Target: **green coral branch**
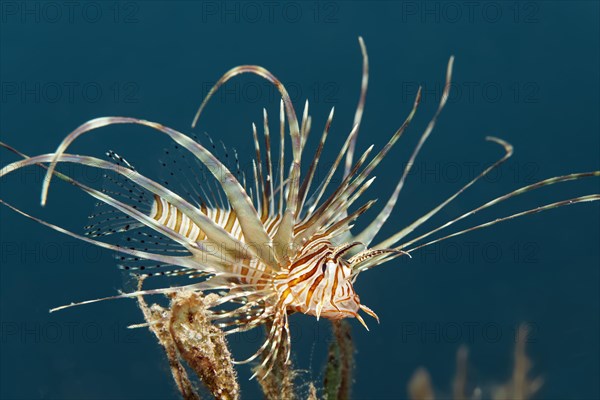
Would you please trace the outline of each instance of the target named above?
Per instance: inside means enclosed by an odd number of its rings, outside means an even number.
[[[325,399],[330,400],[346,399],[350,398],[351,388],[353,380],[354,360],[354,354],[355,350],[351,334],[350,324],[345,320],[335,320],[331,322],[333,339],[329,346],[328,359],[324,379]]]

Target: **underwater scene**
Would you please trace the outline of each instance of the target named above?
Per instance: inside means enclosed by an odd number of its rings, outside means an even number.
[[[3,1],[0,5],[0,399],[495,399],[599,399],[600,391],[600,3],[591,1]]]

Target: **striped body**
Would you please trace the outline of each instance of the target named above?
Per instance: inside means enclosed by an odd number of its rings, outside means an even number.
[[[150,217],[167,227],[180,234],[194,241],[199,242],[207,239],[206,234],[185,214],[175,206],[159,196],[155,194]],[[203,207],[200,211],[212,220],[219,226],[226,230],[233,236],[239,240],[243,238],[243,234],[239,223],[234,212],[230,210],[223,210]]]
[[[156,221],[193,241],[206,244],[203,251],[199,253],[199,260],[206,261],[207,254],[222,257],[220,249],[216,246],[207,245],[208,237],[190,217],[175,206],[159,196],[155,196],[149,216]],[[222,264],[228,267],[226,272],[237,276],[228,280],[236,283],[255,284],[264,283],[267,278],[264,273],[265,269],[265,264],[255,259],[244,260],[236,258],[235,262]],[[245,239],[239,222],[234,211],[217,208],[211,208],[204,206],[198,210],[220,227],[244,244]],[[276,228],[277,224],[272,224],[272,229]],[[202,270],[202,266],[198,266],[198,270]],[[272,218],[277,221],[280,218]]]
[[[293,258],[287,268],[283,268],[274,278],[271,284],[278,294],[274,301],[291,311],[334,319],[338,319],[356,315],[360,307],[359,299],[349,281],[352,271],[349,265],[340,255],[336,255],[336,248],[331,243],[330,239],[319,239],[305,245]],[[190,218],[175,206],[159,196],[155,196],[150,214],[154,220],[188,238],[197,242],[205,241],[208,237]],[[240,277],[231,280],[243,284],[255,284],[260,288],[271,278],[264,272],[267,268],[265,264],[256,260],[251,260],[245,264],[251,268],[245,267],[243,261],[232,266],[228,272]],[[243,232],[233,210],[216,209],[203,207],[201,212],[240,241],[244,241]],[[279,215],[266,221],[269,235],[275,233],[281,219]]]

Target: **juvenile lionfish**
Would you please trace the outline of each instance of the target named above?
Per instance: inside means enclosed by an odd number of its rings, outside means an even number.
[[[410,125],[421,98],[420,88],[408,116],[382,149],[372,156],[372,145],[354,162],[354,153],[367,93],[369,64],[365,43],[359,38],[363,59],[362,84],[352,129],[322,181],[313,188],[316,172],[332,122],[334,110],[330,112],[319,142],[305,175],[301,174],[302,158],[311,127],[307,103],[300,121],[285,86],[265,68],[252,65],[238,66],[225,73],[212,88],[199,108],[193,122],[194,127],[208,101],[218,88],[237,75],[248,73],[264,78],[276,87],[281,95],[279,126],[279,153],[273,158],[268,118],[264,109],[264,138],[259,140],[256,126],[252,125],[254,142],[253,185],[248,182],[237,161],[224,162],[217,155],[217,147],[209,137],[206,145],[183,133],[155,122],[127,117],[103,117],[86,122],[67,136],[54,153],[29,157],[6,145],[1,145],[24,158],[0,169],[0,177],[32,164],[47,168],[40,202],[45,205],[51,177],[55,176],[79,188],[99,201],[107,208],[96,213],[86,235],[80,235],[29,215],[2,200],[1,203],[24,216],[72,237],[117,252],[121,268],[140,275],[190,276],[196,283],[139,291],[62,306],[51,311],[102,300],[186,291],[217,292],[221,295],[212,305],[211,320],[227,333],[244,331],[267,324],[266,340],[254,354],[242,363],[250,362],[263,355],[256,374],[266,377],[281,351],[289,358],[291,349],[288,316],[296,312],[332,319],[355,317],[366,327],[360,310],[378,320],[377,315],[362,302],[352,286],[360,273],[438,242],[518,217],[571,204],[600,200],[600,194],[586,195],[544,205],[431,239],[431,235],[500,202],[544,186],[600,175],[600,171],[577,173],[545,179],[496,198],[412,239],[407,237],[476,182],[510,158],[514,148],[508,143],[492,136],[486,139],[501,146],[503,156],[433,209],[393,235],[375,244],[374,239],[390,215],[418,154],[433,130],[437,120],[449,97],[453,62],[452,56],[447,66],[445,86],[437,110],[421,136],[390,197],[376,217],[360,232],[352,232],[354,221],[375,204],[375,200],[364,201],[363,196],[375,178],[371,174]],[[165,181],[160,183],[146,177],[113,151],[108,153],[111,161],[66,153],[68,147],[81,135],[117,123],[142,125],[167,135],[176,144],[170,162],[162,162],[174,179],[183,182],[178,192]],[[97,190],[55,170],[58,163],[73,163],[105,170],[105,178],[114,188]],[[292,159],[287,168],[285,157],[286,130],[290,136]],[[102,237],[124,235],[125,245],[108,244]],[[339,186],[327,191],[338,168],[343,174]],[[199,179],[207,170],[211,179]]]

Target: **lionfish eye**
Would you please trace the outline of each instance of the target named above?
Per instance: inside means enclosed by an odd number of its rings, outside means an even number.
[[[325,263],[323,263],[322,266],[322,271],[323,275],[325,273],[327,264]]]

